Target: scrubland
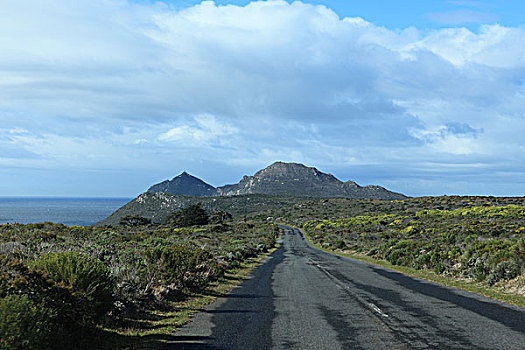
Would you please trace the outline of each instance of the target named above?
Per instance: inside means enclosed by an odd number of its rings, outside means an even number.
[[[110,227],[93,227],[67,226],[48,222],[35,224],[9,224],[0,226],[0,349],[126,348],[126,344],[136,343],[129,348],[136,348],[141,336],[156,333],[154,328],[162,328],[157,321],[172,314],[162,332],[169,333],[169,321],[176,325],[180,306],[221,284],[228,284],[228,277],[247,261],[266,252],[274,246],[278,230],[276,225],[264,222],[231,220],[227,217],[212,223],[190,226],[171,224],[158,225],[139,220],[128,220],[129,225]]]

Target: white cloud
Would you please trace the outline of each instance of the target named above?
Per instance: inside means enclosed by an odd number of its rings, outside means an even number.
[[[497,25],[483,25],[478,35],[465,28],[458,28],[444,29],[433,32],[415,46],[428,50],[434,53],[456,65],[477,64],[495,68],[525,68],[525,53],[523,49],[525,42],[525,31],[521,28],[510,28]]]
[[[476,136],[483,132],[482,130],[475,130],[467,124],[461,124],[453,123],[433,130],[419,130],[421,129],[412,130],[412,135],[429,145],[433,149],[441,153],[447,153],[453,155],[466,155],[483,152],[481,145],[482,141]]]
[[[10,134],[24,134],[28,133],[28,130],[21,128],[13,128],[15,129],[10,129],[6,131]]]
[[[158,136],[159,141],[174,141],[189,142],[196,146],[201,146],[213,141],[217,141],[222,145],[228,143],[229,137],[238,133],[238,129],[225,123],[218,121],[215,116],[208,114],[202,114],[194,117],[194,126],[189,125],[185,125],[174,127]]]
[[[369,166],[386,164],[398,180],[408,174],[395,169],[418,169],[420,175],[460,157],[463,164],[501,164],[503,151],[505,164],[514,164],[514,172],[525,173],[522,157],[525,111],[525,32],[522,27],[483,26],[477,34],[462,27],[425,32],[412,27],[396,32],[358,18],[340,18],[327,7],[280,1],[252,2],[245,6],[219,6],[210,1],[179,10],[161,3],[140,5],[121,0],[90,1],[24,0],[3,3],[0,15],[0,35],[0,124],[9,131],[1,133],[0,148],[8,159],[18,158],[17,166],[31,166],[37,156],[43,166],[106,167],[158,169],[177,162],[223,162],[248,167],[263,166],[274,158],[303,161],[313,165],[322,163],[325,169],[355,165]],[[475,132],[458,132],[466,125]],[[429,166],[428,158],[438,161]]]

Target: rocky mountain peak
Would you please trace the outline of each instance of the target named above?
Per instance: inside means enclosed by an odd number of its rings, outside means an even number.
[[[198,178],[191,175],[185,171],[183,171],[183,172],[172,179],[171,181],[173,181],[177,179],[179,179],[187,181],[195,181],[193,180],[203,181]]]
[[[286,196],[305,197],[337,197],[360,198],[395,199],[406,198],[401,194],[393,193],[381,187],[361,187],[351,180],[344,183],[331,174],[324,173],[313,167],[308,167],[302,164],[296,163],[276,162],[259,171],[252,176],[244,176],[238,184],[224,186],[217,188],[217,195],[226,196],[248,194],[266,194]]]
[[[164,192],[177,195],[202,196],[212,196],[216,194],[216,188],[206,183],[200,179],[191,175],[185,171],[171,180],[166,180],[150,187],[147,191],[151,193],[160,192]]]
[[[268,177],[292,179],[306,179],[308,178],[317,181],[323,178],[329,179],[334,181],[338,181],[333,175],[320,172],[319,170],[313,167],[308,167],[302,164],[298,163],[275,162],[269,166],[257,172],[253,177],[256,178],[263,178]]]

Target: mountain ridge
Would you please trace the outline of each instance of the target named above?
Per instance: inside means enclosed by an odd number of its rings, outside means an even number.
[[[238,183],[221,186],[216,188],[197,178],[184,172],[170,180],[166,180],[150,187],[146,192],[151,193],[163,192],[176,195],[201,196],[205,197],[216,196],[234,196],[252,194],[304,197],[329,198],[339,197],[361,199],[403,199],[408,197],[402,194],[390,191],[383,187],[375,185],[361,186],[351,180],[343,182],[331,174],[322,172],[314,167],[308,167],[299,163],[291,163],[278,161],[258,171],[252,176],[245,175]]]
[[[293,205],[305,199],[320,199],[327,198],[355,200],[399,200],[409,198],[402,194],[390,191],[380,186],[372,185],[362,187],[353,181],[349,180],[344,183],[331,174],[322,172],[315,168],[296,163],[275,162],[269,166],[256,172],[253,176],[245,176],[237,183],[215,188],[202,180],[184,172],[170,180],[166,180],[153,185],[149,189],[96,225],[119,225],[121,219],[127,216],[141,216],[149,219],[154,223],[162,223],[165,217],[171,213],[187,206],[198,203],[202,205],[204,209],[211,212],[219,210],[227,211],[236,216],[242,216],[251,213]]]

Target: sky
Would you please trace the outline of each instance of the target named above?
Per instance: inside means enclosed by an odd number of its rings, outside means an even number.
[[[33,0],[0,0],[0,196],[134,197],[156,183],[186,171],[215,186],[238,182],[243,175],[250,175],[276,161],[299,162],[361,185],[376,184],[412,196],[437,195],[472,195],[525,196],[525,1],[375,0],[263,1]]]

